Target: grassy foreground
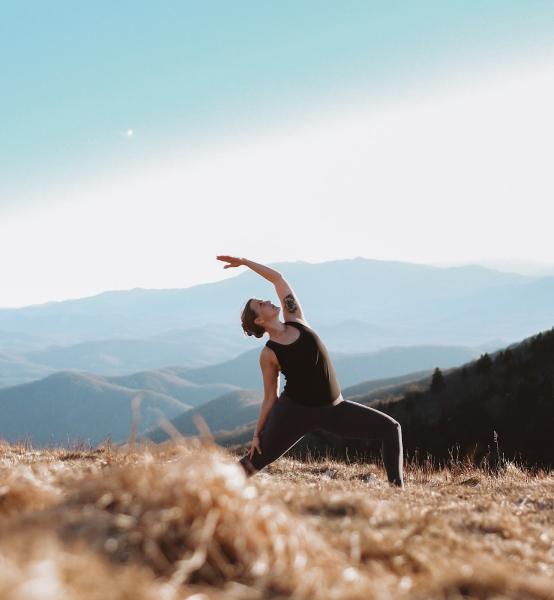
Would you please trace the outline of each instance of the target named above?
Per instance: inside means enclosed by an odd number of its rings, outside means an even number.
[[[554,598],[554,473],[530,473],[510,464],[501,475],[492,476],[459,462],[441,470],[406,464],[404,491],[388,487],[381,465],[324,461],[298,462],[284,457],[247,481],[232,454],[208,441],[191,438],[147,446],[36,450],[29,446],[0,444],[0,599],[5,600],[132,600],[297,598],[316,599],[363,599]]]

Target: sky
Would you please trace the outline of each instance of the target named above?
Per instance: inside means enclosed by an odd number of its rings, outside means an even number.
[[[552,162],[554,147],[554,3],[549,1],[437,0],[374,2],[367,1],[185,2],[99,1],[85,4],[62,0],[20,3],[0,1],[0,67],[2,74],[0,101],[0,251],[1,261],[0,307],[14,307],[93,295],[106,290],[142,288],[181,288],[234,276],[247,268],[225,269],[215,255],[228,254],[267,264],[295,261],[316,262],[359,257],[440,265],[512,260],[524,264],[554,265],[551,225],[554,216]]]

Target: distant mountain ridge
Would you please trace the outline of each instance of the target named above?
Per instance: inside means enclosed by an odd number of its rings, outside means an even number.
[[[15,354],[11,352],[6,352],[0,351],[0,388],[7,387],[34,380],[38,380],[54,372],[54,369],[43,365],[33,363],[26,359],[25,356]]]
[[[232,354],[239,353],[249,349],[250,345],[240,334],[238,328],[206,326],[177,330],[164,331],[146,339],[113,339],[85,342],[69,346],[50,346],[41,350],[27,352],[23,355],[30,361],[56,369],[76,368],[107,375],[121,374],[121,369],[127,371],[165,367],[169,364],[180,364],[192,367],[198,367],[225,360]]]
[[[92,297],[55,302],[14,309],[0,309],[0,329],[46,339],[52,343],[66,345],[111,338],[144,338],[172,329],[208,326],[212,324],[238,325],[238,312],[249,297],[271,292],[271,284],[248,268],[235,277],[182,289],[136,289],[120,291],[107,291]],[[271,265],[291,281],[311,319],[315,324],[355,318],[386,328],[396,323],[400,312],[413,305],[439,300],[445,302],[502,285],[517,285],[533,281],[531,277],[504,273],[476,266],[442,268],[405,262],[372,260],[359,257],[313,264],[301,261],[292,263],[275,263]],[[330,286],[329,281],[342,281],[342,286]]]

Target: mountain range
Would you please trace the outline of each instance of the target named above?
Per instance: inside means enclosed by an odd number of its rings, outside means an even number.
[[[40,380],[0,389],[0,405],[3,409],[0,436],[12,442],[28,436],[34,444],[43,445],[53,440],[66,445],[77,440],[97,444],[108,437],[118,442],[128,437],[131,425],[131,399],[142,392],[145,396],[143,403],[145,418],[140,417],[137,433],[142,434],[156,426],[159,418],[173,419],[194,408],[198,408],[223,396],[223,407],[220,422],[230,429],[236,426],[237,418],[225,403],[225,396],[233,398],[238,402],[256,395],[260,402],[263,395],[263,382],[258,360],[259,350],[250,350],[237,358],[219,364],[200,368],[170,367],[118,376],[102,376],[79,371],[59,371]],[[361,383],[377,373],[391,377],[402,376],[415,369],[429,369],[436,365],[446,367],[462,363],[479,354],[479,350],[463,347],[428,346],[419,348],[393,348],[366,354],[331,354],[342,387]],[[286,381],[281,377],[281,389]],[[68,410],[72,418],[66,418]],[[112,402],[112,412],[108,408]]]
[[[313,264],[302,262],[273,264],[290,282],[302,303],[307,318],[331,350],[337,353],[364,353],[395,346],[417,346],[429,344],[472,346],[488,350],[499,348],[549,326],[554,296],[554,276],[536,277],[498,271],[480,266],[439,267],[396,261],[380,261],[360,258]],[[0,310],[0,388],[34,380],[60,370],[75,370],[109,376],[174,366],[193,368],[218,364],[240,356],[250,348],[259,349],[265,341],[245,337],[240,326],[240,312],[248,297],[275,297],[272,284],[248,269],[227,279],[183,289],[107,291],[92,297]]]
[[[244,337],[239,318],[244,301],[251,296],[266,298],[275,295],[273,285],[249,270],[229,279],[183,289],[116,291],[85,298],[0,311],[0,401],[3,409],[0,435],[12,440],[28,436],[37,444],[83,439],[95,444],[108,437],[123,441],[129,434],[132,398],[142,397],[139,435],[155,430],[161,417],[190,425],[195,411],[203,410],[207,421],[229,433],[247,417],[263,391],[257,356],[266,340]],[[413,384],[414,373],[428,379],[430,370],[439,366],[444,372],[477,359],[483,352],[495,352],[551,325],[551,308],[554,304],[554,277],[537,277],[502,272],[479,266],[438,267],[395,261],[381,261],[360,258],[313,264],[304,262],[273,264],[290,281],[300,299],[309,322],[327,344],[343,389],[360,399],[374,390],[403,386],[401,377]]]

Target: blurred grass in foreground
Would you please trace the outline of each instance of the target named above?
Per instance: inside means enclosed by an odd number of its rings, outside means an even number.
[[[530,471],[510,463],[496,476],[454,460],[446,469],[405,464],[405,491],[388,487],[381,464],[342,463],[326,459],[300,462],[283,457],[247,481],[234,455],[206,439],[187,438],[156,445],[102,446],[96,449],[85,448],[37,450],[28,445],[0,444],[0,596],[1,600],[128,599],[254,599],[258,598],[363,599],[554,598],[554,472]]]

